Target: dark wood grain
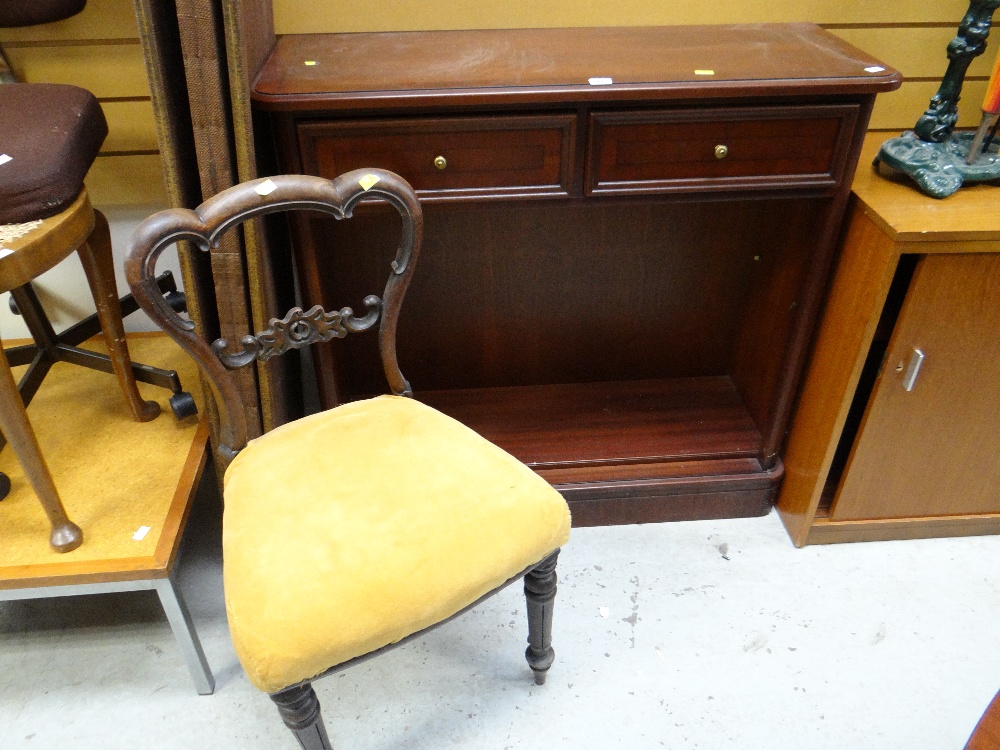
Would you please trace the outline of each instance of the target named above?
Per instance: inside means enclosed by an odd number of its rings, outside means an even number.
[[[593,113],[591,119],[587,187],[589,194],[710,190],[719,191],[751,186],[756,189],[780,187],[834,187],[843,169],[843,157],[857,112],[856,105],[839,107],[732,108],[724,110],[638,110]]]
[[[250,364],[324,340],[369,328],[378,320],[379,350],[386,380],[394,395],[413,395],[399,368],[395,344],[398,315],[421,248],[422,212],[413,189],[398,175],[381,170],[347,172],[332,181],[306,175],[285,175],[238,184],[207,200],[196,209],[172,209],[156,213],[142,222],[133,233],[125,264],[126,278],[138,305],[196,361],[212,388],[220,413],[220,454],[222,471],[247,443],[251,428],[245,417],[236,376]],[[270,347],[249,332],[234,339],[218,338],[210,344],[191,322],[181,317],[163,298],[156,283],[155,270],[160,254],[177,240],[190,240],[205,250],[215,246],[231,229],[249,220],[284,211],[309,210],[344,219],[350,216],[357,203],[373,199],[392,206],[402,219],[399,245],[384,274],[387,278],[381,297],[367,293],[359,309],[367,310],[362,319],[355,319],[349,308],[325,312],[317,305],[303,315],[301,309],[290,311],[287,320],[271,320]],[[276,331],[289,322],[292,329],[277,335]]]
[[[344,172],[377,164],[406,177],[422,199],[523,196],[528,195],[568,195],[571,189],[576,115],[571,113],[545,116],[520,115],[508,117],[422,118],[417,119],[305,123],[298,130],[303,162],[307,171],[330,179]],[[439,158],[444,160],[440,166],[434,162]]]
[[[415,277],[400,323],[399,354],[416,391],[557,383],[724,375],[731,372],[744,318],[757,289],[770,289],[780,273],[797,279],[810,255],[797,244],[816,219],[817,204],[807,201],[778,200],[743,202],[597,204],[572,202],[488,203],[471,207],[428,205],[424,213],[426,230],[420,273]],[[310,301],[333,307],[357,304],[379,279],[397,243],[398,224],[371,213],[343,223],[309,219],[309,248],[300,247],[303,266],[316,268],[306,281]],[[336,344],[336,353],[345,364],[342,374],[343,397],[354,398],[383,390],[384,382],[372,338],[359,337]],[[760,331],[787,331],[791,291],[782,286],[769,308],[756,304],[745,337],[750,339]],[[740,388],[753,402],[770,400],[773,386],[750,378]],[[783,339],[779,346],[756,354],[771,363],[760,368],[781,370]],[[326,393],[325,406],[336,405],[337,395]]]
[[[632,524],[753,517],[767,515],[770,511],[779,482],[780,476],[766,487],[726,492],[724,482],[711,483],[703,492],[692,492],[690,488],[674,493],[636,493],[626,497],[603,496],[586,499],[578,499],[564,489],[560,488],[567,500],[575,527],[601,526],[628,523]]]
[[[422,392],[416,398],[463,422],[534,469],[557,488],[570,504],[575,526],[763,515],[769,509],[782,475],[781,469],[765,471],[755,457],[761,449],[761,436],[729,378],[709,377]]]
[[[783,472],[780,454],[874,94],[899,87],[899,75],[810,24],[706,27],[518,30],[290,36],[280,40],[256,83],[256,103],[274,114],[284,169],[330,175],[348,166],[390,166],[415,185],[425,206],[426,238],[421,264],[400,322],[399,354],[414,389],[535,467],[590,518],[623,522],[759,514],[772,499]],[[346,224],[304,217],[294,227],[303,298],[328,308],[358,304],[390,261],[399,228],[373,208]],[[385,390],[374,340],[363,336],[316,350],[321,398],[325,407]],[[694,382],[726,382],[732,402],[699,390],[683,404],[668,399]],[[661,383],[648,413],[635,396],[626,408],[617,401],[649,381]],[[456,147],[455,173],[434,170],[433,159]]]
[[[868,94],[896,89],[902,79],[895,71],[812,24],[759,24],[743,25],[492,30],[295,35],[283,36],[255,82],[254,100],[267,109],[311,109],[321,100],[323,108],[355,107],[391,99],[420,97],[421,105],[473,105],[538,101],[659,99],[697,95],[703,98],[749,95]],[[612,85],[590,85],[590,78],[611,77]],[[882,69],[872,74],[864,70],[873,65]],[[713,75],[698,75],[697,71],[712,71]]]
[[[760,435],[730,380],[724,377],[703,377],[475,389],[459,389],[419,392],[417,398],[467,425],[535,469],[647,463],[696,458],[754,457],[760,446]]]

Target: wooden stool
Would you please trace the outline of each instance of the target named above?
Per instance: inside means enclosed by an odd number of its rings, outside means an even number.
[[[143,400],[138,391],[126,345],[115,280],[109,229],[106,218],[92,207],[84,189],[69,207],[52,217],[23,224],[0,226],[0,292],[11,291],[37,341],[56,338],[47,319],[33,314],[31,281],[76,251],[81,259],[95,302],[99,319],[109,350],[111,364],[134,417],[141,422],[156,418],[160,410],[156,402]],[[75,348],[56,344],[57,353],[43,353],[35,358],[23,380],[30,381],[31,388],[22,395],[15,382],[6,356],[0,356],[0,429],[12,446],[44,508],[52,527],[50,542],[54,549],[64,553],[82,544],[82,531],[67,516],[27,418],[25,407],[46,370],[58,359],[73,361]]]

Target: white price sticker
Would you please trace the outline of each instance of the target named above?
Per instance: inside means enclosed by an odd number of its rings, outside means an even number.
[[[266,196],[277,190],[277,185],[272,180],[268,179],[254,187],[256,192],[262,196]]]

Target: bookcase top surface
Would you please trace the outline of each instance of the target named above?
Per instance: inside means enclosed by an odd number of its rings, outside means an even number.
[[[705,96],[816,95],[877,93],[898,88],[902,77],[893,69],[811,23],[741,25],[480,30],[289,35],[280,38],[254,84],[254,100],[265,109],[301,109],[325,102],[362,102],[437,97],[487,101],[578,100]]]

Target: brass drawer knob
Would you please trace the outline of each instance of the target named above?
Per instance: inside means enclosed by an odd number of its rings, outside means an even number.
[[[433,161],[434,166],[439,170],[444,170],[447,166],[447,161],[445,157],[438,155]]]
[[[717,159],[724,159],[728,154],[729,150],[727,146],[719,144],[715,146],[714,152]]]

